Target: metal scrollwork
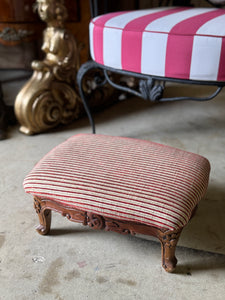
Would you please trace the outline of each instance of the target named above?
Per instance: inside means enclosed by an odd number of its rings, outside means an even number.
[[[158,101],[162,98],[164,89],[164,85],[160,84],[155,84],[155,80],[151,78],[150,78],[146,80],[140,80],[139,83],[139,89],[141,93],[143,99],[154,101],[152,102]]]
[[[200,81],[195,80],[175,79],[171,78],[159,77],[126,71],[105,66],[99,64],[93,61],[89,61],[82,65],[77,74],[77,81],[81,97],[92,128],[92,132],[95,133],[95,123],[90,110],[91,106],[89,102],[89,95],[85,91],[83,84],[83,79],[89,71],[95,69],[99,72],[103,72],[104,76],[104,81],[102,78],[100,82],[105,82],[106,80],[109,85],[117,90],[154,102],[180,101],[183,100],[204,101],[208,101],[216,97],[220,92],[224,86],[224,82]],[[218,88],[212,93],[208,96],[198,97],[189,96],[173,97],[163,97],[166,82],[175,82],[179,84],[188,84],[205,85],[214,86]],[[134,78],[135,83],[130,86],[129,84],[124,84],[125,80],[119,80],[118,79],[127,78]],[[98,85],[95,79],[96,86],[98,91]],[[113,80],[116,78],[117,80]]]
[[[99,65],[93,61],[88,61],[82,65],[79,69],[77,73],[77,82],[80,96],[83,101],[83,105],[85,109],[92,127],[93,129],[93,133],[95,132],[95,128],[93,119],[91,113],[91,108],[101,107],[107,103],[108,105],[113,102],[115,102],[116,96],[117,94],[113,86],[108,82],[103,69]]]

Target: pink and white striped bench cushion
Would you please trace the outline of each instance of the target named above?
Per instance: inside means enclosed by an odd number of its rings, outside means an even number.
[[[129,138],[115,137],[102,135],[80,134],[72,137],[49,152],[34,168],[24,181],[24,188],[26,192],[46,199],[53,200],[64,205],[84,211],[93,212],[107,217],[138,222],[156,227],[174,230],[185,226],[189,220],[194,208],[206,192],[210,167],[208,160],[201,156],[171,147],[151,142]]]
[[[90,45],[91,55],[94,61],[109,67],[140,73],[157,76],[174,78],[207,81],[225,81],[225,9],[211,8],[165,7],[151,9],[134,11],[111,13],[94,18],[90,24]]]

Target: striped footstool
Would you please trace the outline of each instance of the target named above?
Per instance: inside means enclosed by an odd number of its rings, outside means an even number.
[[[43,235],[49,233],[51,220],[51,210],[59,212],[70,220],[82,223],[96,229],[103,229],[124,234],[143,234],[155,236],[160,240],[162,247],[162,264],[166,271],[172,272],[175,268],[177,261],[175,257],[175,249],[180,234],[183,228],[189,221],[198,203],[205,193],[207,188],[210,169],[209,161],[202,156],[167,146],[148,141],[129,138],[117,137],[102,135],[80,134],[72,137],[49,152],[34,168],[24,180],[24,188],[27,193],[31,193],[34,197],[34,206],[39,217],[40,224],[36,230]]]

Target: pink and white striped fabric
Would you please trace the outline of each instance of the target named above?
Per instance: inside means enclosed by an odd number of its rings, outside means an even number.
[[[189,220],[193,210],[205,193],[207,188],[210,168],[208,160],[201,156],[171,147],[147,141],[128,138],[116,137],[102,135],[80,134],[72,137],[52,150],[37,164],[24,181],[24,188],[26,192],[60,203],[66,206],[76,208],[83,211],[91,212],[116,219],[133,221],[157,227],[174,230],[185,226]]]
[[[145,74],[165,77],[206,81],[225,81],[225,9],[211,8],[167,7],[133,11],[111,13],[94,18],[91,22],[89,26],[91,55],[94,61],[109,67]]]

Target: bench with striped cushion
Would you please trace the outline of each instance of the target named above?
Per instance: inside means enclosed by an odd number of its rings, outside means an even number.
[[[37,229],[40,234],[46,234],[50,231],[51,209],[60,212],[69,219],[97,229],[110,230],[125,234],[129,233],[133,234],[138,233],[152,235],[158,237],[162,245],[162,264],[167,271],[173,271],[176,265],[175,250],[178,239],[182,229],[189,221],[197,204],[204,195],[207,189],[210,167],[208,160],[202,156],[167,146],[148,141],[129,138],[116,137],[103,135],[81,134],[72,137],[49,152],[34,168],[24,180],[24,188],[27,193],[31,193],[35,199],[35,207],[39,217],[40,225]]]
[[[191,80],[210,81],[225,81],[225,25],[225,9],[211,8],[175,7],[159,7],[159,8],[111,13],[95,17],[90,24],[90,47],[92,59],[99,64],[116,69],[129,71],[144,74],[165,77]]]

